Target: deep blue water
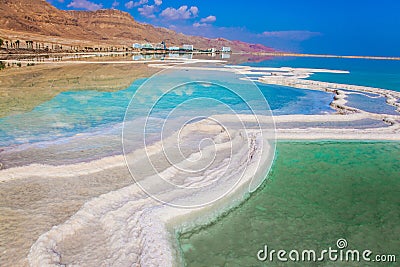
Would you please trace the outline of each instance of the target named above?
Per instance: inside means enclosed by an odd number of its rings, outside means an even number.
[[[330,82],[368,86],[400,91],[400,61],[388,60],[347,59],[345,58],[318,58],[296,57],[277,57],[270,60],[257,63],[247,63],[242,65],[270,67],[291,67],[314,68],[332,69],[341,70],[346,70],[351,73],[348,74],[316,73],[308,79]]]
[[[392,106],[386,104],[386,99],[383,97],[370,97],[360,94],[350,94],[347,98],[347,103],[349,106],[364,110],[364,111],[381,114],[399,115],[400,114],[396,111],[396,107]]]

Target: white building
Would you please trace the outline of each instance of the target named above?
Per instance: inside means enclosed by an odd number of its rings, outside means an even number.
[[[184,44],[182,48],[184,50],[193,51],[194,47],[192,46],[194,45]]]
[[[142,45],[142,49],[154,49],[154,46],[152,44],[148,43]]]
[[[134,55],[132,56],[132,60],[136,61],[144,59],[143,58],[143,56],[139,54],[140,55]]]
[[[133,49],[141,49],[142,47],[142,45],[138,43],[135,43],[132,45]]]
[[[186,59],[193,59],[193,53],[187,53],[183,54],[181,58]]]
[[[221,53],[221,59],[229,59],[231,55],[229,54],[231,53]]]
[[[173,51],[179,51],[180,49],[180,47],[176,46],[171,46],[173,47],[169,47],[168,50]]]
[[[179,53],[169,53],[168,56],[170,58],[179,58]]]
[[[222,47],[222,50],[220,51],[225,52],[231,52],[231,47]]]
[[[163,50],[164,48],[164,44],[163,44],[159,43],[161,44],[156,44],[154,48],[157,50]]]

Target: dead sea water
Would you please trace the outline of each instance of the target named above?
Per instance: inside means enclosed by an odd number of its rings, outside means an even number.
[[[346,238],[349,249],[370,250],[375,254],[398,254],[400,235],[399,221],[400,217],[400,165],[400,143],[396,142],[280,142],[277,147],[278,151],[276,161],[266,183],[249,200],[212,225],[196,231],[182,234],[179,239],[187,266],[265,266],[329,266],[360,266],[361,262],[331,262],[327,261],[315,263],[289,262],[261,262],[257,259],[257,252],[266,245],[271,249],[299,250],[308,249],[320,250],[335,246],[337,239]],[[374,263],[362,262],[362,266],[374,266]]]

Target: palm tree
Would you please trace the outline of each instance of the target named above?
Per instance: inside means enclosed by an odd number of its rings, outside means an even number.
[[[14,43],[16,44],[16,48],[19,49],[20,41],[18,40]]]
[[[6,46],[8,50],[8,44],[9,42],[7,40],[5,41],[6,45]]]
[[[3,39],[0,39],[0,47],[3,46],[4,42]]]

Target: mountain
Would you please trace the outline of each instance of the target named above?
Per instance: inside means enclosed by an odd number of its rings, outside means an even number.
[[[261,44],[251,44],[239,41],[232,41],[221,38],[211,39],[202,37],[185,35],[168,29],[137,22],[129,13],[113,9],[108,9],[93,11],[68,11],[60,10],[50,4],[44,0],[0,0],[0,38],[4,40],[21,40],[21,47],[23,47],[26,40],[31,40],[38,43],[48,44],[57,44],[67,46],[86,46],[107,47],[111,46],[130,47],[132,43],[136,42],[140,43],[144,42],[157,43],[165,41],[168,46],[175,45],[181,46],[186,43],[193,44],[195,48],[205,49],[213,47],[218,48],[222,46],[230,46],[234,52],[267,52],[273,50]]]

